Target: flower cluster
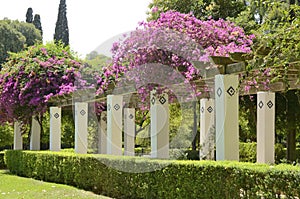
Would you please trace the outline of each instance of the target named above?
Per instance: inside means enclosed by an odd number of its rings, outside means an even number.
[[[133,82],[141,87],[136,87],[137,91],[142,101],[148,102],[150,91],[156,87],[160,92],[164,89],[168,92],[172,93],[171,89],[167,89],[165,85],[161,85],[160,82],[149,83],[146,86],[142,70],[131,75],[130,71],[148,64],[157,64],[158,68],[151,65],[152,70],[148,69],[146,74],[148,79],[167,79],[172,83],[178,77],[178,73],[174,76],[170,75],[164,76],[161,71],[159,65],[167,66],[172,69],[180,73],[184,80],[184,83],[188,83],[192,89],[191,93],[198,95],[201,93],[195,91],[196,86],[191,81],[201,78],[199,67],[195,67],[194,61],[209,62],[209,56],[227,56],[233,52],[242,52],[247,53],[251,51],[252,42],[254,35],[246,36],[242,28],[236,26],[232,23],[223,19],[215,20],[202,21],[198,19],[191,14],[184,14],[174,11],[169,11],[165,13],[162,13],[158,19],[153,21],[140,23],[136,30],[132,32],[121,41],[115,43],[112,48],[113,57],[113,61],[112,65],[104,69],[104,73],[99,80],[99,88],[97,94],[104,92],[108,85],[113,83],[119,86],[123,86],[123,82]],[[149,108],[145,104],[143,108]]]
[[[18,120],[25,122],[29,122],[32,116],[46,112],[48,99],[53,96],[68,94],[74,91],[85,83],[81,79],[81,75],[79,71],[82,65],[70,52],[70,50],[60,45],[50,43],[45,45],[39,45],[30,47],[26,50],[16,54],[12,54],[8,62],[4,64],[0,76],[0,97],[1,111],[3,113],[0,119],[1,122]],[[79,81],[78,85],[74,84]]]

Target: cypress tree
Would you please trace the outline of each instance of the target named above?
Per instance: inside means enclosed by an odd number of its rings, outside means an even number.
[[[33,22],[34,26],[40,31],[42,37],[43,33],[41,22],[40,15],[39,14],[35,14]]]
[[[28,23],[32,23],[33,21],[33,11],[31,7],[30,6],[27,10],[26,17],[26,22]]]
[[[69,31],[67,18],[66,13],[66,0],[60,0],[59,8],[58,12],[58,16],[55,29],[54,39],[56,42],[61,41],[65,46],[69,45]]]

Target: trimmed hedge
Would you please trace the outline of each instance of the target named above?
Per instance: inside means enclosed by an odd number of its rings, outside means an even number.
[[[6,165],[4,161],[4,153],[2,150],[0,153],[0,169],[6,169]]]
[[[45,181],[68,184],[97,193],[116,198],[216,198],[280,198],[280,195],[284,195],[289,198],[300,196],[300,168],[289,165],[281,165],[273,166],[262,164],[245,163],[221,161],[175,161],[157,160],[135,157],[122,157],[103,155],[81,155],[65,152],[49,152],[19,151],[5,151],[5,159],[8,167],[11,172],[18,175],[39,179]],[[140,169],[152,168],[153,167],[162,169],[150,172],[138,173]],[[123,172],[112,168],[111,166],[118,166],[125,170],[129,170],[132,172]]]

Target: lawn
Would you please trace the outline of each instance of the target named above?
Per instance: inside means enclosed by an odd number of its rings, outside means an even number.
[[[101,196],[94,194],[91,192],[84,191],[70,186],[60,184],[50,183],[40,181],[32,179],[20,177],[11,174],[6,170],[0,170],[0,199],[42,199],[46,198],[47,199],[51,199],[80,198],[93,198],[108,199],[108,197]]]

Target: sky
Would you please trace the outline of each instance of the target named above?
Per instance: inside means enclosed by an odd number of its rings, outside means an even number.
[[[134,31],[140,21],[146,21],[146,13],[148,10],[148,6],[151,0],[66,0],[67,6],[67,16],[68,20],[70,45],[72,50],[78,53],[79,56],[83,58],[92,51],[97,49],[99,53],[110,55],[109,50],[110,52],[111,43],[116,40],[125,32]],[[31,7],[33,10],[33,14],[40,14],[43,31],[43,42],[52,41],[55,30],[55,26],[57,18],[59,4],[60,0],[0,0],[0,19],[6,18],[14,20],[25,21],[26,17],[27,8]]]

